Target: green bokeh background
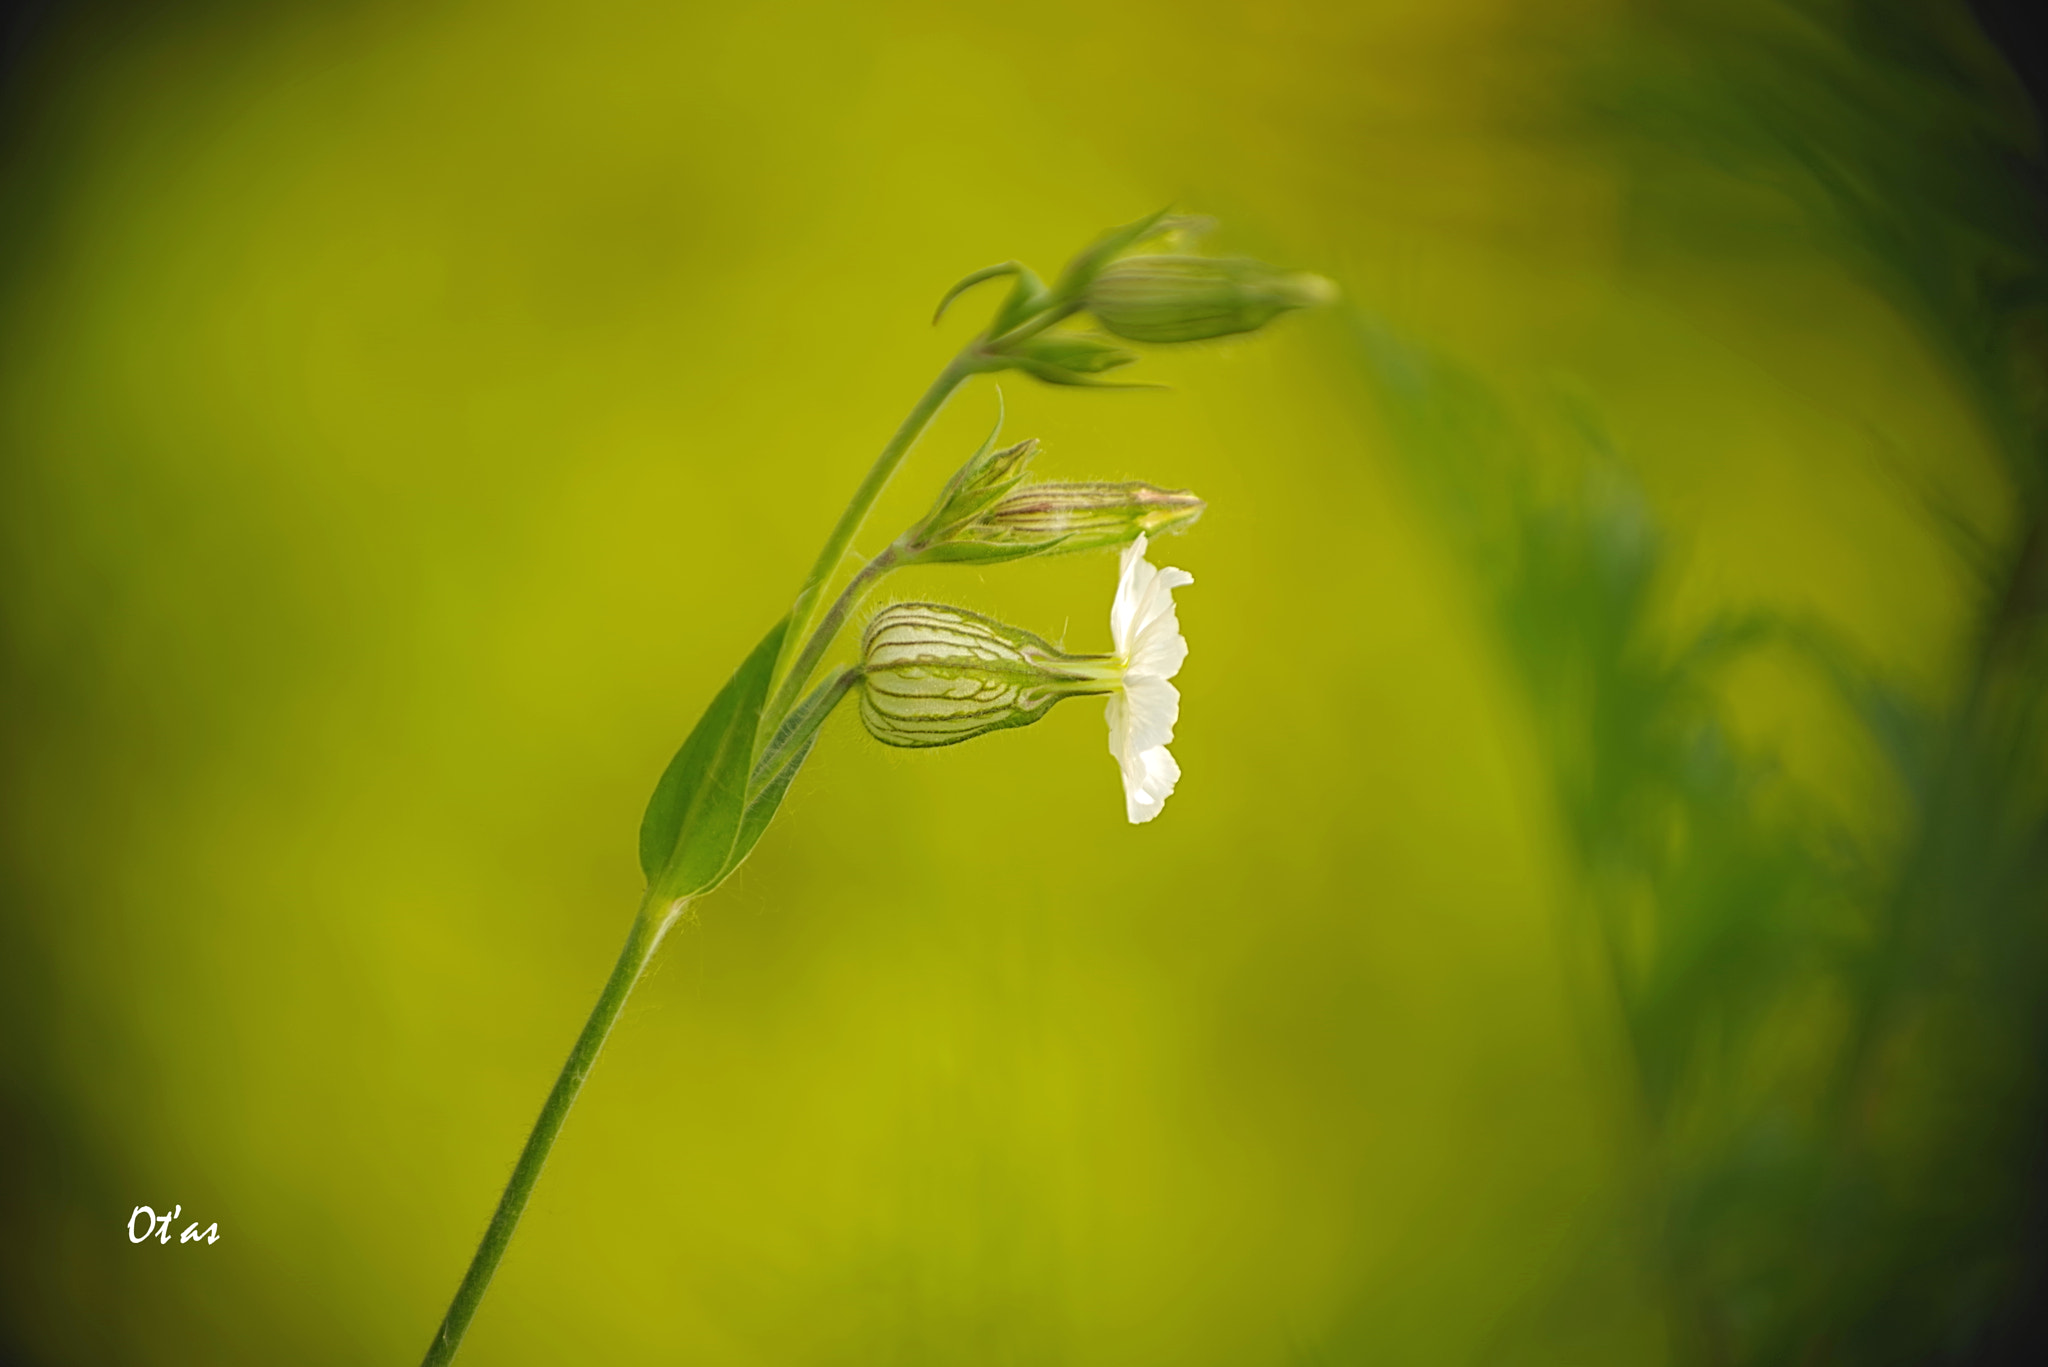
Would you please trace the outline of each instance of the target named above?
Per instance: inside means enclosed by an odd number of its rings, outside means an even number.
[[[1948,686],[1977,590],[1921,491],[1997,536],[2013,514],[1968,402],[1917,330],[1820,237],[1724,188],[1731,229],[1644,230],[1641,175],[1586,126],[1582,74],[1620,42],[1627,14],[1601,2],[664,5],[157,6],[54,20],[16,79],[0,320],[5,566],[6,1343],[31,1363],[407,1362],[422,1349],[637,903],[634,833],[649,788],[707,698],[780,610],[864,465],[978,314],[925,325],[937,293],[965,271],[1014,255],[1049,272],[1097,231],[1169,202],[1220,216],[1219,245],[1335,276],[1350,309],[1286,320],[1257,339],[1147,354],[1160,393],[1094,394],[1005,381],[1009,434],[1042,438],[1041,473],[1193,487],[1210,512],[1156,557],[1187,568],[1180,790],[1159,822],[1129,827],[1094,704],[951,751],[889,752],[838,715],[756,857],[675,935],[592,1078],[469,1339],[467,1363],[1661,1363],[1674,1337],[1643,1240],[1639,1158],[1612,1002],[1574,924],[1545,761],[1462,567],[1367,401],[1350,329],[1364,315],[1483,374],[1511,399],[1565,393],[1596,408],[1675,549],[1672,622],[1743,604],[1805,614],[1930,693]],[[1895,819],[1866,747],[1810,682],[1768,669],[1733,675],[1723,699],[1733,730],[1860,830]],[[1108,556],[900,575],[891,596],[944,598],[1100,651],[1116,562]],[[995,415],[982,380],[950,407],[870,523],[870,549],[913,515]],[[130,1246],[121,1221],[139,1203],[220,1222],[215,1247]]]

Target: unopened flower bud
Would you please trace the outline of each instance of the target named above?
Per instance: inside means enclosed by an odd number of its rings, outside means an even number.
[[[916,558],[921,562],[992,562],[1057,551],[1061,553],[1127,545],[1139,536],[1182,530],[1200,516],[1206,504],[1190,492],[1162,490],[1143,483],[1043,482],[1016,487],[975,518],[955,528],[945,540],[933,544]]]
[[[1086,306],[1104,329],[1127,340],[1150,343],[1192,342],[1256,330],[1286,311],[1329,302],[1337,295],[1333,282],[1314,274],[1285,272],[1253,259],[1163,255],[1123,257],[1103,267],[1087,289]]]
[[[1060,698],[1115,691],[1122,670],[1106,657],[1069,656],[1031,633],[963,609],[931,603],[905,603],[885,608],[871,621],[863,637],[861,716],[870,734],[884,743],[904,747],[934,747],[958,743],[991,731],[1027,725],[1042,718]]]
[[[967,524],[1022,482],[1039,445],[1035,437],[1000,450],[992,450],[993,437],[958,470],[942,491],[924,520],[905,537],[905,542],[914,547],[944,541],[960,527]]]

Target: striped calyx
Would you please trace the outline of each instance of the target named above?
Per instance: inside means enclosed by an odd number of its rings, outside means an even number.
[[[1086,307],[1105,330],[1126,340],[1159,344],[1197,341],[1257,330],[1283,312],[1332,301],[1336,286],[1321,276],[1280,270],[1250,258],[1216,258],[1187,255],[1145,255],[1120,258],[1103,267],[1087,288]]]
[[[1141,536],[1182,530],[1200,516],[1205,502],[1190,492],[1163,490],[1143,483],[1079,482],[1040,482],[1014,488],[974,518],[951,529],[945,538],[925,548],[916,558],[924,563],[961,562],[988,563],[1038,554],[1121,547]]]
[[[883,743],[903,747],[933,747],[954,744],[996,730],[1027,725],[1042,718],[1060,698],[1113,692],[1120,684],[1122,669],[1110,656],[1068,656],[1034,634],[961,608],[929,603],[906,603],[886,607],[871,620],[863,639],[861,716],[870,734]]]

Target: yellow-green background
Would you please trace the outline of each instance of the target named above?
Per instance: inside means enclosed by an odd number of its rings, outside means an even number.
[[[1970,608],[1963,568],[1914,499],[1928,481],[1994,528],[2001,497],[1962,405],[1911,331],[1821,246],[1791,231],[1714,256],[1630,233],[1627,176],[1574,122],[1573,74],[1621,25],[1603,3],[641,4],[605,3],[147,7],[54,24],[17,79],[7,175],[0,404],[5,459],[8,1339],[32,1363],[406,1362],[422,1349],[636,905],[639,808],[698,709],[787,600],[859,471],[986,302],[932,331],[927,311],[954,277],[1013,255],[1049,271],[1097,231],[1169,202],[1222,217],[1218,243],[1335,276],[1353,304],[1517,389],[1557,385],[1598,405],[1683,553],[1675,614],[1760,602],[1812,612],[1930,687]],[[1094,705],[951,751],[887,752],[837,716],[755,859],[676,934],[591,1079],[470,1337],[465,1362],[1245,1364],[1344,1361],[1658,1363],[1669,1340],[1646,1258],[1610,1008],[1566,928],[1553,816],[1527,728],[1451,554],[1386,450],[1332,314],[1142,362],[1171,391],[1105,395],[1005,382],[1009,434],[1043,439],[1042,473],[1193,487],[1210,512],[1157,557],[1187,568],[1180,790],[1156,824],[1129,827]],[[1106,649],[1113,557],[901,575],[892,594],[946,597],[1088,650]],[[1867,763],[1799,689],[1766,679],[1731,699],[1748,734],[1855,812]],[[985,380],[952,405],[882,505],[866,544],[895,531],[993,419]],[[130,1246],[122,1221],[140,1203],[220,1222],[217,1246]]]

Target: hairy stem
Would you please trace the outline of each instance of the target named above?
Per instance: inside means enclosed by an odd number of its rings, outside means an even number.
[[[641,906],[614,968],[542,1108],[489,1225],[423,1362],[423,1367],[439,1367],[452,1361],[510,1240],[564,1122],[626,1002],[687,900],[649,901]]]

